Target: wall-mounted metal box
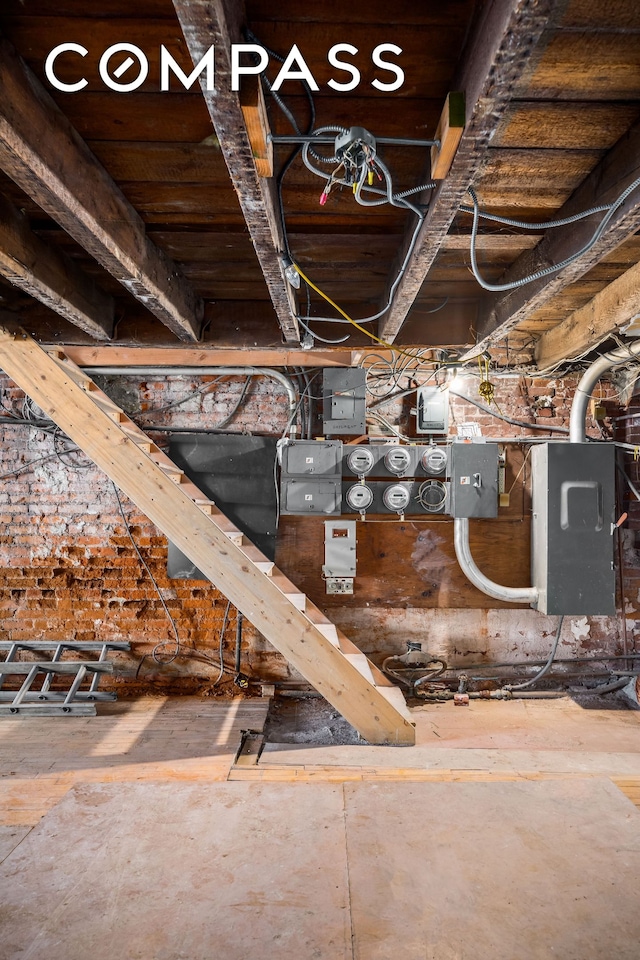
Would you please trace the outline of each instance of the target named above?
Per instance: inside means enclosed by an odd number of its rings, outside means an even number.
[[[341,513],[342,485],[341,478],[334,478],[307,479],[299,478],[284,478],[281,487],[281,513],[285,515],[335,515]]]
[[[613,565],[613,528],[615,508],[615,449],[613,444],[575,443],[548,443],[535,446],[532,451],[532,561],[533,583],[539,590],[538,610],[546,614],[589,615],[610,615],[615,613],[615,575]]]
[[[340,477],[342,470],[342,441],[336,440],[322,441],[310,440],[312,441],[301,440],[290,443],[283,447],[282,458],[282,476],[311,477]]]
[[[447,434],[449,423],[449,393],[447,389],[442,390],[439,386],[426,385],[419,388],[417,392],[416,417],[416,432],[420,434]]]
[[[497,516],[498,508],[498,445],[494,443],[453,443],[450,448],[451,460],[451,512],[455,518],[493,518]]]
[[[345,434],[364,434],[366,430],[366,390],[365,385],[366,371],[360,368],[325,368],[323,375],[323,429],[326,435]]]

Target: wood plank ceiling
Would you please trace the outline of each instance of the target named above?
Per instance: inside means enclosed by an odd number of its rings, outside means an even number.
[[[543,338],[639,261],[640,188],[630,194],[593,248],[564,270],[512,291],[484,291],[470,271],[471,214],[459,210],[474,186],[481,210],[536,222],[613,202],[640,174],[640,7],[635,0],[396,0],[391,13],[387,0],[328,1],[308,6],[289,0],[246,0],[245,11],[236,0],[97,0],[3,0],[0,16],[0,298],[42,342],[88,343],[108,339],[119,344],[169,345],[184,339],[243,350],[297,343],[296,311],[308,314],[304,291],[296,304],[280,270],[285,246],[275,182],[254,176],[237,97],[228,90],[228,49],[247,25],[260,43],[282,57],[297,43],[320,88],[314,95],[315,125],[363,126],[379,137],[432,138],[449,90],[466,92],[466,128],[448,177],[420,200],[431,205],[391,310],[368,329],[400,345],[453,346],[470,355],[479,343],[500,361],[558,360],[558,349]],[[348,190],[334,190],[325,206],[318,203],[323,184],[296,157],[282,180],[284,221],[291,254],[306,274],[356,320],[381,310],[416,223],[414,213],[392,206],[360,207]],[[561,229],[526,231],[482,220],[477,244],[479,269],[489,283],[502,284],[560,261],[585,244],[598,222],[598,216]],[[137,90],[124,94],[104,86],[97,64],[106,48],[121,41],[138,45],[149,59],[149,76]],[[210,42],[216,44],[218,96],[204,97],[196,81],[188,92],[174,79],[169,91],[160,91],[159,52],[163,44],[188,74]],[[429,150],[416,147],[380,146],[397,191],[408,190],[429,178]],[[371,52],[380,43],[398,44],[406,82],[392,93],[375,89],[372,79],[392,80],[371,63]],[[327,81],[349,79],[327,63],[327,52],[336,42],[353,44],[362,81],[352,92],[338,92]],[[55,45],[71,41],[87,47],[87,56],[62,55],[56,73],[68,84],[86,76],[88,85],[73,94],[54,89],[45,77],[44,60]],[[585,351],[627,318],[613,308],[611,326],[589,335],[577,313],[565,356]],[[310,125],[310,104],[298,81],[286,81],[280,94],[302,130]],[[349,335],[348,348],[370,342],[359,330],[332,323],[311,322],[312,329],[325,340]],[[293,132],[287,117],[266,91],[269,125],[276,136]],[[311,316],[337,316],[313,291]],[[282,171],[293,147],[275,146],[275,173]],[[11,84],[16,68],[14,49],[26,62],[26,73]],[[267,72],[272,82],[279,66],[273,59]]]

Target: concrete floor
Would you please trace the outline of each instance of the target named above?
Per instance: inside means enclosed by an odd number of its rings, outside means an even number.
[[[640,878],[640,810],[611,782],[621,759],[640,755],[636,714],[575,713],[571,704],[508,714],[501,703],[473,712],[453,708],[418,717],[418,748],[321,747],[300,782],[230,782],[225,778],[252,771],[274,779],[299,775],[286,761],[278,769],[272,751],[253,766],[231,767],[242,729],[258,729],[266,714],[264,702],[203,703],[190,699],[159,704],[150,698],[108,717],[9,721],[0,727],[0,960],[120,960],[243,960],[276,957],[280,960],[543,960],[636,960],[640,935],[637,889]],[[524,753],[529,764],[544,753],[553,773],[518,768]],[[492,767],[486,755],[497,750],[513,755],[508,770]],[[445,770],[437,758],[466,755],[466,766]],[[606,742],[615,748],[607,776],[603,770]],[[332,767],[332,750],[349,750],[347,769],[343,753]],[[443,742],[430,749],[434,721]],[[570,749],[563,769],[563,727]],[[542,743],[544,723],[554,732]],[[363,779],[348,783],[359,769]]]

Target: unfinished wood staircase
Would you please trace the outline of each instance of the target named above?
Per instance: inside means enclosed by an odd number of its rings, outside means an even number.
[[[416,735],[402,692],[216,507],[124,412],[96,386],[89,376],[58,350],[46,351],[25,333],[8,325],[0,327],[0,366],[123,491],[289,661],[371,744],[412,745]]]

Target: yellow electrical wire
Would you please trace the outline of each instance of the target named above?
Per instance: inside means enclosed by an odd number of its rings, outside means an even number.
[[[351,324],[371,339],[388,349],[410,358],[413,360],[417,359],[415,355],[396,347],[373,334],[354,320],[343,310],[327,295],[314,284],[304,273],[295,262],[293,265],[296,271],[305,282],[309,286],[336,310]]]

